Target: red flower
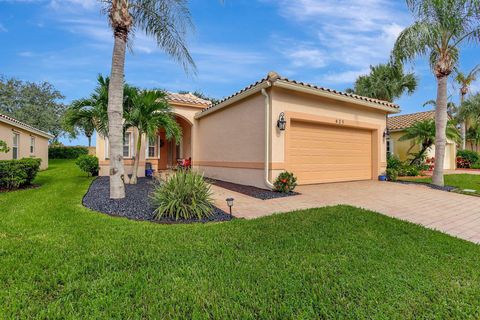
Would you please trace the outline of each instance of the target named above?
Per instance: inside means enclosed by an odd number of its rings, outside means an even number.
[[[286,183],[288,181],[286,179],[282,179],[281,182]]]

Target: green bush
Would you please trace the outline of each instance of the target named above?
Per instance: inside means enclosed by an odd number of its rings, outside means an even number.
[[[158,182],[152,195],[152,202],[156,208],[155,213],[156,220],[166,217],[177,219],[191,219],[195,218],[200,219],[208,217],[213,214],[213,204],[212,193],[210,189],[210,185],[204,180],[203,176],[191,170],[180,170],[167,180]]]
[[[31,184],[35,178],[40,168],[41,159],[33,158],[26,158],[18,160],[12,160],[0,161],[0,189],[4,189],[11,190],[27,186]]]
[[[458,150],[457,153],[457,166],[460,168],[467,168],[471,167],[472,164],[479,163],[480,161],[480,154],[474,151],[468,150]]]
[[[78,157],[75,163],[81,170],[85,172],[90,176],[94,176],[98,175],[99,169],[99,161],[97,157],[95,156],[87,155],[83,155],[79,157]]]
[[[293,191],[297,185],[296,180],[297,182],[297,178],[293,175],[295,174],[286,171],[279,174],[274,183],[274,185],[275,191],[284,193],[288,193]]]
[[[396,169],[388,168],[386,170],[387,179],[390,181],[397,181],[398,177],[398,171]]]
[[[387,158],[387,168],[395,171],[394,173],[392,170],[392,176],[398,177],[399,176],[418,176],[421,171],[428,170],[428,166],[423,163],[421,164],[412,164],[408,161],[402,161],[397,157],[389,155]]]
[[[478,162],[473,164],[469,167],[472,169],[480,169],[480,162]]]
[[[84,155],[88,155],[88,148],[86,147],[74,146],[50,146],[49,149],[49,158],[52,159],[76,159],[81,156]]]

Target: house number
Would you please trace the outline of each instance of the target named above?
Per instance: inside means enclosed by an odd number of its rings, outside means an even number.
[[[340,119],[336,119],[336,123],[339,124],[343,125],[344,124],[344,120]]]

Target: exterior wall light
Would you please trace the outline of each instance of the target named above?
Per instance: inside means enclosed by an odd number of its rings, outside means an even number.
[[[284,112],[281,112],[279,116],[279,118],[277,122],[277,127],[278,127],[280,131],[284,131],[286,127],[286,122]]]
[[[234,199],[235,198],[227,198],[226,201],[229,208],[229,212],[231,216],[232,214],[232,210]]]

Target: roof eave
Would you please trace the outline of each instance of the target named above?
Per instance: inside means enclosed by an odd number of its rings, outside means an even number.
[[[0,121],[10,125],[14,127],[22,129],[43,137],[50,139],[52,139],[55,137],[54,136],[48,133],[42,131],[38,129],[32,128],[18,123],[2,117],[0,117]]]
[[[271,86],[273,84],[269,81],[265,80],[250,88],[236,95],[231,98],[224,101],[219,104],[212,107],[203,111],[201,111],[195,115],[195,119],[199,119],[218,111],[234,103],[250,96],[262,90]]]
[[[277,80],[273,85],[277,87],[283,88],[315,95],[332,99],[352,103],[387,112],[389,114],[399,113],[400,112],[399,108],[391,107],[372,102],[370,102],[355,98],[328,92],[300,84],[293,83],[281,80]]]

